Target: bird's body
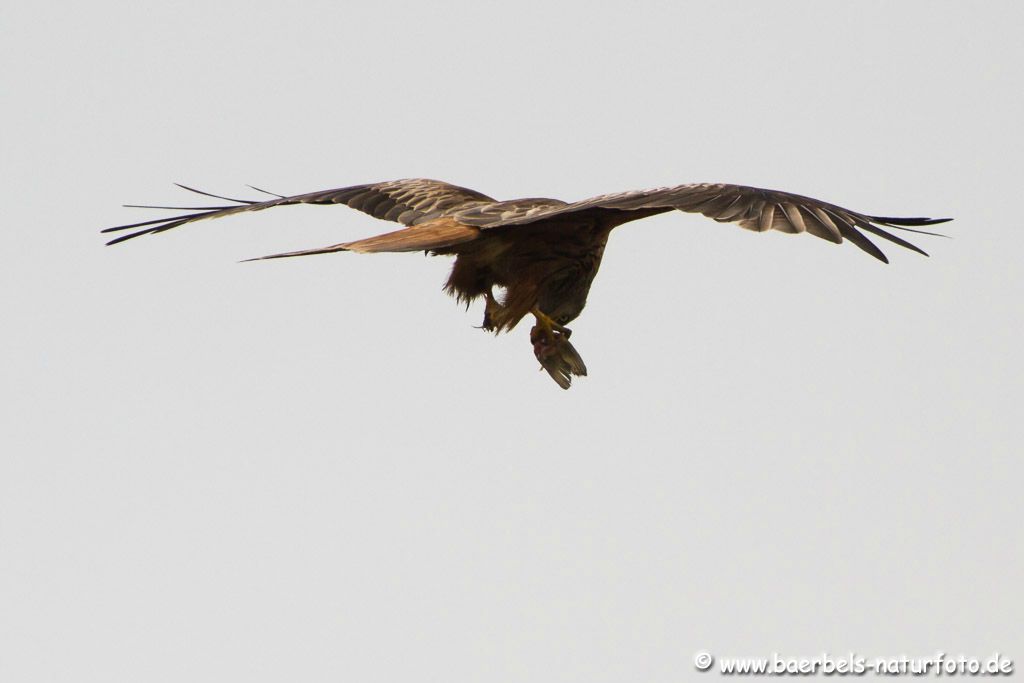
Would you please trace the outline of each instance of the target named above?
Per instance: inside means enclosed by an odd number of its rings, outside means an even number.
[[[144,228],[113,240],[109,244],[203,219],[291,204],[344,204],[379,218],[399,222],[407,227],[362,240],[261,258],[276,258],[347,251],[364,252],[422,251],[456,258],[444,290],[464,303],[485,298],[484,329],[498,332],[512,329],[525,316],[532,313],[538,322],[530,333],[536,358],[561,387],[568,388],[573,375],[587,374],[581,358],[568,340],[570,332],[565,326],[582,312],[612,229],[625,223],[672,210],[701,213],[720,222],[733,222],[754,231],[807,232],[839,244],[846,238],[882,262],[888,259],[863,233],[867,232],[923,254],[920,249],[881,227],[903,229],[942,222],[949,219],[873,217],[795,194],[727,184],[696,184],[599,196],[573,204],[546,198],[497,201],[478,192],[433,180],[413,179],[363,185],[255,202],[202,194],[234,202],[228,206],[195,208],[195,213],[111,228],[107,231]],[[494,289],[505,292],[499,299]]]
[[[445,290],[461,301],[470,301],[481,296],[487,297],[496,287],[506,291],[499,308],[492,307],[484,328],[502,330],[511,329],[535,306],[562,325],[577,317],[585,305],[587,295],[600,264],[611,228],[592,221],[568,221],[563,219],[522,226],[513,231],[494,231],[470,242],[436,250],[435,253],[456,256]]]

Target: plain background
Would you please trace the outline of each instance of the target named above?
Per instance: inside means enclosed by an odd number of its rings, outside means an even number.
[[[1021,180],[1024,83],[1021,4],[916,2],[630,3],[51,3],[6,1],[0,9],[3,229],[0,356],[0,681],[676,681],[694,678],[693,655],[704,648],[718,656],[943,653],[1024,658],[1021,486]],[[291,207],[203,224],[107,249],[98,229],[165,214],[119,207],[123,203],[197,203],[171,181],[247,197],[246,182],[285,194],[418,175],[443,179],[502,198],[548,195],[570,200],[613,191],[705,180],[791,190],[878,215],[953,216],[948,239],[915,236],[931,259],[882,243],[893,264],[807,236],[759,235],[692,215],[668,214],[618,230],[574,335],[592,374],[565,393],[537,369],[524,328],[497,339],[478,331],[480,307],[465,312],[439,292],[449,263],[416,255],[336,256],[241,264],[241,258],[356,239],[394,227],[343,207]]]

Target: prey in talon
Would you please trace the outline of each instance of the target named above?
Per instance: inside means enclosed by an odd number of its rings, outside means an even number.
[[[586,376],[587,372],[586,367],[581,357],[569,340],[571,330],[555,322],[539,311],[534,312],[538,323],[531,329],[530,336],[535,356],[543,368],[562,389],[570,388],[573,376]]]

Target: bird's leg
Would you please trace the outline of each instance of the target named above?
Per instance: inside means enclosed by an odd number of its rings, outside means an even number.
[[[500,314],[504,311],[504,307],[498,302],[489,288],[483,295],[485,299],[485,306],[484,317],[481,328],[487,331],[495,331],[497,327],[495,323],[496,319],[500,319]]]
[[[550,340],[554,341],[556,331],[567,340],[573,332],[570,329],[558,323],[549,316],[540,310],[538,306],[534,306],[531,310],[531,314],[535,316],[537,323],[535,330],[538,326]]]

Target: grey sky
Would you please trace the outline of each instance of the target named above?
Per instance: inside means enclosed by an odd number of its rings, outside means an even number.
[[[0,421],[0,681],[689,681],[698,649],[724,656],[858,652],[867,656],[1005,653],[1024,662],[1021,616],[1021,256],[1024,239],[1019,223],[1024,92],[1019,3],[747,3],[573,4],[49,3],[8,2],[0,11],[0,150],[7,260],[0,274]],[[248,183],[286,194],[417,175],[447,180],[501,198],[547,195],[569,200],[612,191],[709,180],[789,190],[876,215],[954,216],[946,238],[915,237],[931,259],[882,243],[892,264],[806,236],[760,235],[691,215],[666,214],[616,230],[574,339],[591,372],[565,393],[536,368],[525,326],[497,339],[478,330],[480,307],[465,312],[439,291],[450,263],[417,255],[331,256],[238,265],[238,259],[369,236],[391,227],[345,207],[290,207],[193,226],[106,249],[98,229],[161,214],[120,208],[121,203],[193,203],[172,181],[233,195]]]

